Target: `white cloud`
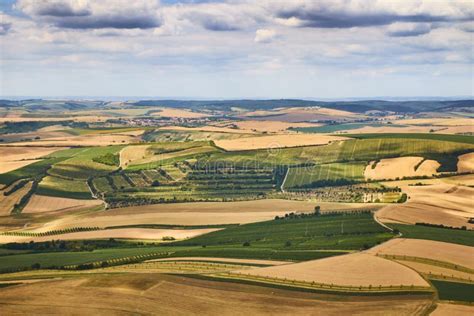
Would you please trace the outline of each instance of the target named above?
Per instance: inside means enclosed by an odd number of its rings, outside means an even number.
[[[255,34],[255,36],[254,41],[257,43],[268,43],[274,40],[277,36],[277,34],[275,30],[271,29],[258,29]]]

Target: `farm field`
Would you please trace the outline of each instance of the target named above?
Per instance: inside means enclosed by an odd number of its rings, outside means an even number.
[[[186,239],[218,230],[213,228],[205,229],[192,229],[188,230],[168,229],[127,228],[118,228],[116,229],[106,229],[90,231],[70,233],[65,233],[58,236],[61,240],[69,240],[108,239],[112,238],[123,239],[134,239],[145,240],[162,241],[167,238],[174,240]],[[0,243],[27,242],[45,242],[51,240],[51,236],[36,237],[22,236],[0,235]]]
[[[278,135],[254,137],[250,137],[226,140],[215,140],[215,145],[229,151],[249,150],[260,149],[272,149],[277,148],[292,147],[316,145],[321,145],[336,141],[345,140],[346,138],[334,136],[324,135],[319,136],[299,134],[295,135],[281,134],[283,135]]]
[[[430,298],[424,297],[399,296],[395,299],[388,297],[374,297],[361,300],[356,297],[347,297],[342,300],[328,300],[315,293],[304,293],[280,289],[241,284],[227,283],[160,274],[144,274],[129,275],[123,274],[111,276],[103,275],[87,275],[71,279],[47,281],[0,289],[0,301],[5,312],[36,312],[49,313],[53,312],[68,313],[79,310],[85,310],[89,313],[114,313],[118,310],[124,313],[160,313],[179,314],[183,309],[187,311],[206,310],[208,314],[222,315],[233,309],[252,315],[281,314],[308,314],[315,310],[328,314],[364,313],[383,313],[388,307],[393,313],[412,314],[427,309],[431,304]],[[45,301],[51,301],[51,306],[41,305]],[[26,296],[32,298],[26,302],[20,298]],[[50,291],[41,291],[47,285]],[[16,304],[22,300],[23,304]],[[79,295],[82,299],[76,300]]]
[[[380,180],[389,179],[398,179],[406,177],[422,177],[426,176],[430,177],[437,173],[437,169],[441,166],[438,162],[433,160],[426,160],[421,157],[403,157],[401,158],[393,158],[383,159],[379,161],[374,161],[369,163],[365,170],[364,175],[366,179]]]
[[[473,177],[472,158],[474,142],[465,125],[403,124],[398,121],[418,114],[369,112],[312,106],[246,108],[236,104],[219,108],[214,102],[207,108],[168,107],[164,101],[106,102],[99,106],[86,102],[87,110],[71,110],[61,101],[30,105],[35,109],[8,113],[16,121],[1,123],[0,128],[9,131],[0,147],[4,170],[0,177],[0,304],[9,312],[19,292],[29,304],[17,305],[17,311],[50,312],[49,305],[39,303],[54,293],[68,303],[53,306],[66,314],[76,307],[91,313],[168,312],[177,310],[173,300],[191,308],[203,307],[218,314],[226,314],[220,303],[232,304],[253,314],[311,314],[316,307],[318,312],[386,314],[388,307],[393,314],[423,314],[452,307],[445,300],[465,301],[473,279]],[[96,305],[81,306],[80,299],[92,294],[120,296],[124,299],[92,298]],[[49,289],[31,298],[40,285]],[[27,135],[41,135],[39,139],[24,140]],[[33,120],[47,114],[50,120]],[[24,121],[20,115],[30,116],[32,121]]]
[[[367,252],[377,255],[389,256],[414,257],[423,258],[431,260],[450,263],[454,265],[458,265],[472,270],[471,273],[474,273],[474,251],[473,247],[442,242],[417,239],[396,238],[391,240],[388,242],[371,249]]]
[[[23,213],[41,213],[46,212],[65,211],[65,210],[69,211],[83,209],[101,205],[103,204],[100,200],[90,199],[91,200],[78,199],[64,198],[47,196],[36,194],[34,194],[22,212]]]
[[[468,218],[473,217],[473,204],[472,195],[474,191],[471,187],[459,186],[443,183],[423,186],[408,186],[402,187],[402,190],[407,193],[410,198],[407,202],[402,205],[390,205],[383,208],[377,212],[378,219],[387,223],[398,223],[407,224],[426,223],[458,227],[465,226],[469,228],[474,227],[472,223],[468,223]]]
[[[333,286],[334,288],[341,287],[354,287],[354,290],[361,286],[366,288],[370,286],[375,288],[379,287],[415,287],[429,289],[428,283],[414,271],[404,266],[391,261],[366,254],[349,254],[341,256],[280,266],[259,268],[241,272],[247,275],[260,277],[300,281],[311,283],[313,282]]]

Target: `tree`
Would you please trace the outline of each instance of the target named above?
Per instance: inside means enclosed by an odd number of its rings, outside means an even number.
[[[247,241],[243,243],[243,246],[246,247],[250,246],[250,242],[248,241]]]
[[[314,213],[316,216],[320,216],[321,214],[321,208],[318,204],[317,207],[316,205],[314,209]]]

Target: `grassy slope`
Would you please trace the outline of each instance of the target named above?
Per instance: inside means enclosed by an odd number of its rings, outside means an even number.
[[[371,214],[346,214],[338,216],[329,216],[298,218],[285,220],[276,220],[242,225],[234,227],[175,243],[177,245],[235,246],[239,248],[246,242],[250,243],[250,247],[255,248],[279,250],[357,250],[365,247],[369,247],[386,240],[392,236],[374,221]]]
[[[457,142],[459,143],[474,144],[474,136],[464,135],[438,134],[430,133],[369,133],[365,134],[345,134],[344,136],[360,139],[383,139],[392,138],[415,139],[436,140],[443,141]]]
[[[470,231],[442,228],[430,227],[418,225],[389,224],[390,227],[397,229],[402,233],[404,238],[422,239],[438,241],[459,244],[474,247],[474,231],[470,230]]]

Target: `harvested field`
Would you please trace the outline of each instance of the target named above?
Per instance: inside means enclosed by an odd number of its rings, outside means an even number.
[[[47,139],[42,139],[35,141],[31,141],[16,143],[20,146],[99,146],[116,145],[132,143],[141,141],[139,137],[126,135],[108,134],[91,134],[89,135],[83,135],[63,137],[58,137]]]
[[[208,261],[213,262],[234,263],[245,264],[266,265],[270,265],[274,266],[288,264],[290,263],[287,261],[268,260],[250,259],[223,258],[207,257],[177,257],[175,258],[171,258],[155,259],[147,261],[148,262],[176,261]]]
[[[23,213],[38,213],[60,211],[72,211],[91,207],[101,205],[104,203],[99,200],[89,200],[75,199],[55,197],[45,196],[34,194],[22,212]]]
[[[461,125],[466,126],[474,126],[474,118],[419,118],[417,119],[405,119],[397,120],[393,123],[401,124],[414,125],[428,125],[449,126],[457,126]]]
[[[474,306],[470,305],[451,304],[445,303],[439,303],[435,304],[437,305],[436,309],[429,315],[434,316],[446,316],[444,315],[456,316],[473,315],[474,313]]]
[[[4,216],[9,215],[13,209],[14,205],[18,203],[25,194],[31,189],[32,183],[33,182],[28,182],[25,186],[18,190],[7,196],[4,195],[5,190],[0,190],[0,216]],[[10,187],[15,185],[16,184],[12,184]]]
[[[193,112],[188,110],[184,110],[171,108],[161,108],[159,112],[155,112],[151,115],[156,116],[166,117],[179,118],[200,118],[207,117],[211,116],[209,114]]]
[[[454,278],[459,279],[467,280],[474,279],[474,274],[456,270],[454,269],[450,269],[430,264],[412,261],[396,260],[398,262],[409,267],[418,272],[422,274],[440,277]]]
[[[19,169],[23,167],[39,161],[40,160],[31,159],[31,160],[11,161],[7,161],[1,162],[0,167],[0,174],[3,173],[5,173]]]
[[[99,212],[75,218],[67,218],[52,222],[45,226],[45,230],[61,229],[68,227],[78,227],[89,226],[92,222],[95,226],[104,227],[126,225],[151,224],[184,225],[211,225],[245,223],[258,222],[272,219],[276,216],[282,216],[286,213],[304,211],[309,212],[314,210],[315,203],[304,201],[297,201],[268,199],[264,200],[233,202],[212,202],[190,203],[162,204],[148,205],[108,210],[104,212]],[[317,203],[323,211],[340,210],[355,210],[367,207],[364,203]]]
[[[407,256],[425,258],[433,260],[446,262],[463,266],[474,270],[474,248],[466,246],[442,242],[418,239],[412,239],[396,238],[373,248],[367,251],[367,253],[378,255],[386,255]]]
[[[290,127],[296,128],[301,127],[314,127],[321,126],[321,124],[311,123],[294,123],[278,121],[263,121],[249,120],[247,121],[238,121],[231,123],[237,126],[240,130],[247,131],[252,131],[273,133],[286,131]]]
[[[189,132],[194,132],[198,131],[205,132],[228,133],[237,134],[255,134],[255,132],[251,131],[242,130],[238,129],[225,127],[211,126],[194,127],[172,126],[168,126],[159,128],[161,130],[171,130]]]
[[[406,177],[423,176],[432,176],[440,166],[440,164],[433,160],[422,160],[425,158],[419,157],[401,157],[397,158],[382,159],[378,162],[372,161],[366,168],[364,174],[366,179],[382,180],[385,179],[393,179]],[[373,164],[376,164],[374,169]]]
[[[242,315],[310,315],[316,313],[324,315],[366,314],[377,315],[387,315],[387,310],[394,315],[410,315],[421,314],[431,306],[431,299],[421,296],[369,297],[362,299],[358,297],[329,297],[318,294],[292,291],[259,286],[202,280],[162,274],[134,274],[96,275],[84,275],[63,280],[53,280],[8,287],[0,289],[0,303],[5,314],[55,314],[59,315],[79,313],[91,315],[112,315],[145,314],[178,315],[235,315],[237,310]]]
[[[470,153],[462,155],[458,157],[459,159],[457,166],[458,173],[459,172],[474,172],[474,152],[472,153]]]
[[[4,147],[0,147],[0,173],[4,173],[12,171],[33,163],[39,161],[36,159],[60,150],[67,149],[67,147]]]
[[[245,274],[264,277],[277,278],[309,282],[313,282],[343,286],[383,286],[405,285],[424,286],[429,287],[428,283],[414,271],[404,266],[392,261],[362,253],[355,253],[346,255],[279,266],[260,268],[245,271]]]
[[[280,135],[276,135],[256,137],[252,137],[223,140],[216,140],[215,142],[217,146],[229,151],[249,150],[258,149],[266,149],[303,146],[321,145],[336,141],[345,140],[348,138],[342,137],[317,134],[282,134]]]
[[[136,146],[128,146],[124,148],[120,151],[120,167],[124,168],[129,164],[133,163],[134,161],[143,159],[146,157],[148,148],[151,146],[149,145],[140,145]]]
[[[282,108],[269,111],[258,111],[248,112],[240,116],[243,118],[251,118],[254,120],[274,121],[293,122],[304,122],[322,120],[347,120],[365,117],[362,115],[346,111],[319,107],[315,107],[306,107]]]
[[[99,239],[107,239],[111,238],[120,239],[160,240],[164,237],[172,237],[177,240],[185,239],[197,236],[219,230],[214,228],[182,230],[178,229],[159,229],[137,228],[120,228],[116,229],[111,229],[92,231],[88,231],[62,234],[53,236],[35,237],[14,236],[0,235],[0,243],[21,242],[28,242],[32,241],[37,242],[48,241],[57,238],[63,240],[76,240]]]
[[[474,189],[469,187],[452,185],[444,183],[424,186],[401,186],[403,192],[407,193],[409,197],[408,202],[401,204],[386,206],[377,212],[377,218],[383,222],[404,223],[410,224],[423,223],[440,224],[457,227],[466,226],[469,228],[474,228],[474,224],[467,223],[468,218],[474,217],[474,201],[472,197],[474,194]]]

